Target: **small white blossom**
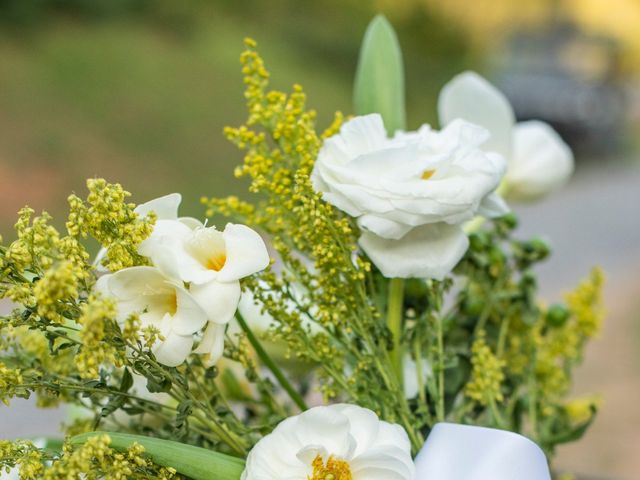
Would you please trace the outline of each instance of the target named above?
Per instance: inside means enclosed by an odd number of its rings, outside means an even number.
[[[379,420],[375,413],[370,410],[355,405],[339,404],[312,408],[299,415],[284,420],[272,432],[257,443],[249,454],[241,480],[321,479],[332,478],[351,478],[355,480],[413,480],[415,468],[412,460],[410,443],[406,433],[402,427]]]
[[[441,125],[446,125],[458,119],[463,119],[484,127],[491,132],[491,139],[482,146],[484,150],[498,152],[508,160],[508,168],[505,180],[507,198],[515,200],[532,200],[540,198],[564,185],[572,174],[574,166],[574,160],[571,150],[560,137],[548,124],[538,121],[531,121],[516,123],[513,109],[505,96],[485,79],[473,72],[466,72],[453,78],[441,91],[439,101],[439,113]]]
[[[118,319],[122,324],[131,314],[139,314],[142,328],[152,326],[158,329],[164,340],[156,342],[152,350],[158,361],[164,365],[171,366],[180,365],[191,352],[195,340],[194,336],[207,324],[207,314],[194,298],[182,285],[167,277],[157,268],[145,266],[127,268],[100,278],[96,288],[106,296],[114,298],[117,302],[118,312]]]

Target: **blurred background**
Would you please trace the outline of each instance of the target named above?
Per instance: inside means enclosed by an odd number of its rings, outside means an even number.
[[[0,0],[0,234],[10,240],[17,210],[24,205],[62,215],[69,192],[84,193],[86,177],[99,176],[124,184],[138,203],[175,190],[184,193],[183,213],[202,217],[199,196],[242,193],[245,185],[234,180],[232,172],[242,155],[221,136],[224,125],[238,125],[245,117],[239,61],[243,36],[256,38],[278,89],[301,82],[318,112],[320,128],[328,124],[335,110],[351,113],[351,88],[360,41],[368,21],[378,12],[385,13],[397,29],[404,52],[407,76],[409,124],[436,123],[436,100],[439,89],[456,73],[471,68],[488,77],[511,98],[519,119],[537,118],[551,123],[574,149],[578,171],[567,188],[539,204],[514,207],[521,217],[521,236],[539,235],[550,239],[556,253],[540,270],[543,297],[556,300],[596,263],[608,271],[607,301],[610,313],[603,334],[591,349],[577,380],[576,393],[599,391],[604,399],[602,413],[583,441],[560,450],[559,467],[605,479],[637,480],[640,465],[640,337],[640,135],[640,0],[629,0],[459,0],[129,0]],[[28,416],[0,406],[0,437],[55,432],[61,415],[33,411],[28,403],[14,404]]]

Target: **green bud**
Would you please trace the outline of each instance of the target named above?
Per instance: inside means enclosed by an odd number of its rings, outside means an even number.
[[[546,317],[546,323],[553,327],[560,327],[564,325],[568,319],[570,315],[569,311],[564,305],[560,304],[555,304],[550,307],[547,312]]]

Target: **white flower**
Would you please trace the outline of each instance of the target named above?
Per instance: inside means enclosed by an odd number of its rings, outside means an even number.
[[[564,185],[573,172],[574,160],[571,150],[548,124],[537,121],[529,121],[516,124],[513,109],[505,96],[485,79],[473,72],[466,72],[453,78],[441,91],[438,106],[441,125],[446,125],[457,119],[463,119],[485,127],[491,132],[491,139],[482,147],[486,150],[498,152],[508,160],[508,170],[505,178],[506,186],[506,194],[510,199],[521,200],[530,200],[539,198]]]
[[[239,280],[267,267],[270,259],[264,242],[258,233],[246,226],[228,223],[222,233],[214,227],[206,227],[201,223],[194,220],[186,222],[182,219],[176,220],[158,220],[155,225],[152,234],[139,245],[139,253],[150,258],[153,264],[168,277],[189,284],[189,293],[205,312],[209,321],[202,340],[195,352],[205,354],[205,363],[210,366],[222,356],[226,324],[234,317],[240,298],[241,290]]]
[[[507,207],[493,192],[499,184],[506,166],[500,155],[485,152],[479,148],[489,137],[485,129],[460,120],[453,122],[440,132],[424,126],[415,132],[399,132],[392,138],[388,138],[380,114],[370,114],[345,122],[338,134],[326,140],[319,154],[312,175],[314,189],[322,192],[325,200],[357,219],[358,225],[364,231],[359,244],[386,277],[402,277],[442,278],[454,267],[466,250],[469,242],[460,225],[478,215],[497,216],[508,212]]]
[[[205,227],[201,225],[191,229],[179,221],[161,220],[156,223],[151,235],[139,245],[139,253],[150,258],[154,265],[168,276],[191,284],[189,291],[207,312],[210,321],[220,324],[226,323],[234,316],[240,297],[240,279],[264,269],[268,266],[270,260],[264,241],[255,231],[246,226],[228,223],[222,233],[214,227]]]
[[[273,432],[259,441],[249,454],[241,480],[324,480],[328,478],[362,480],[413,480],[415,468],[411,456],[410,444],[406,433],[400,426],[380,421],[373,411],[353,405],[340,404],[312,408],[299,415],[286,419],[275,428]]]
[[[96,288],[105,295],[114,298],[117,302],[119,322],[124,322],[131,314],[139,313],[142,327],[155,326],[164,338],[164,341],[159,341],[151,348],[159,363],[169,366],[176,366],[181,364],[191,352],[195,340],[194,335],[204,327],[208,319],[207,314],[192,295],[180,284],[167,277],[159,270],[153,267],[141,266],[123,269],[113,274],[108,274],[100,278]]]
[[[202,223],[193,229],[176,220],[160,220],[156,224],[151,235],[139,245],[139,253],[150,258],[156,266],[170,275],[198,285],[205,284],[213,280],[223,283],[231,283],[265,268],[269,265],[269,256],[264,242],[258,233],[244,225],[228,223],[222,233],[214,227],[205,227]]]

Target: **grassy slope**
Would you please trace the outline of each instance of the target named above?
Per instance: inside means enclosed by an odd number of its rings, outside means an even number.
[[[350,78],[313,62],[282,39],[263,30],[249,31],[247,25],[240,27],[228,19],[219,19],[189,38],[178,38],[144,25],[123,23],[109,23],[87,26],[65,23],[41,32],[26,43],[3,37],[0,43],[0,229],[6,235],[17,208],[26,203],[56,212],[64,208],[67,193],[73,190],[82,192],[85,177],[97,175],[123,183],[140,201],[171,191],[181,191],[185,196],[186,213],[202,214],[197,199],[203,194],[222,195],[242,189],[241,185],[233,182],[232,169],[242,157],[220,134],[225,124],[237,124],[244,119],[242,85],[238,61],[243,36],[252,35],[258,40],[277,87],[285,88],[292,82],[302,83],[309,93],[310,104],[321,107],[319,118],[321,126],[330,119],[334,109],[350,109]]]

